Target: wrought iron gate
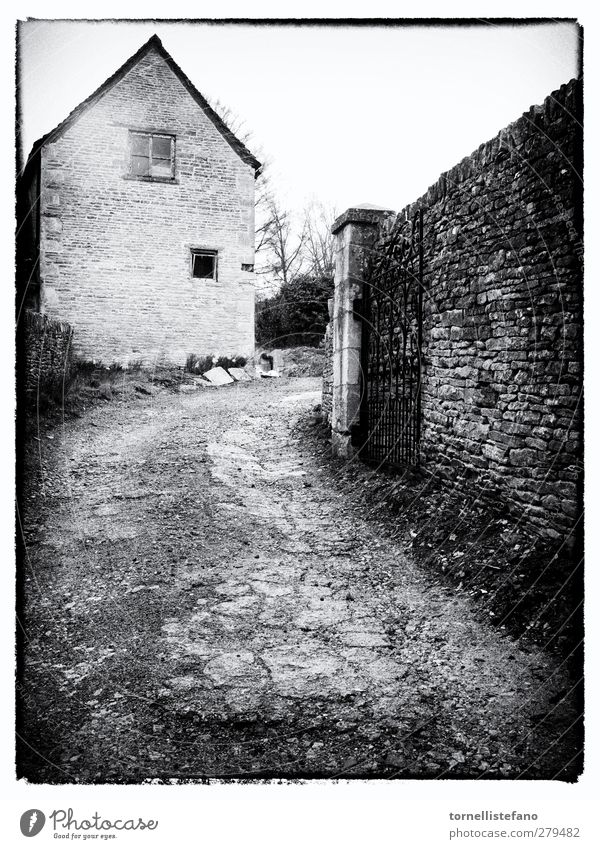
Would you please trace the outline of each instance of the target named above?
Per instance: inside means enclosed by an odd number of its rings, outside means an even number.
[[[414,218],[394,227],[387,241],[381,242],[369,265],[362,306],[362,390],[359,435],[361,457],[391,466],[417,466],[419,462],[421,403],[421,361],[423,294],[423,216],[420,210]]]

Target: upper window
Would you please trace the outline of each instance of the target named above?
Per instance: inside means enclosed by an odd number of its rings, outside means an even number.
[[[170,135],[154,133],[132,132],[130,134],[130,176],[141,178],[164,180],[173,180],[175,175],[175,137]]]

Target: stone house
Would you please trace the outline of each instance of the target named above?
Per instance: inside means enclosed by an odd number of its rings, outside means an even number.
[[[74,353],[85,359],[126,365],[131,362],[184,364],[188,354],[250,354],[254,347],[254,192],[260,163],[226,126],[164,48],[155,35],[60,124],[35,144],[18,185],[18,249],[19,302],[74,327]]]

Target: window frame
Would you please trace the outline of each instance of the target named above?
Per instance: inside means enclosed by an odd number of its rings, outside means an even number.
[[[162,131],[144,130],[130,129],[128,139],[129,166],[127,178],[144,182],[152,182],[173,183],[177,182],[176,177],[176,138],[175,134]],[[153,146],[152,141],[155,138],[168,139],[170,142],[170,175],[158,174],[152,174],[153,162],[152,150]],[[149,174],[135,174],[133,168],[133,138],[146,138],[148,143],[148,160]],[[163,156],[162,161],[166,161]],[[156,157],[157,160],[162,158]]]
[[[192,247],[190,250],[190,275],[192,280],[218,282],[218,266],[219,254],[218,250],[214,249],[199,247]],[[214,274],[210,277],[202,277],[194,275],[194,261],[196,256],[210,256],[214,261]]]

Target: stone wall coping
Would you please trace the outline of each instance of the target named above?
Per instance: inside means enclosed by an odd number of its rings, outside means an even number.
[[[360,206],[349,208],[336,219],[331,227],[331,231],[334,236],[337,233],[346,225],[352,223],[377,226],[386,215],[394,215],[395,211],[382,207],[373,206],[365,204]]]
[[[475,174],[479,174],[485,166],[492,164],[497,157],[503,153],[509,154],[520,146],[524,138],[539,135],[545,135],[549,124],[560,116],[564,115],[572,119],[579,113],[577,99],[582,90],[581,78],[574,78],[547,96],[541,105],[533,105],[517,119],[506,126],[493,138],[481,144],[478,148],[440,176],[417,200],[405,206],[399,213],[400,218],[410,219],[418,209],[429,207],[445,198],[449,187],[460,185]]]

